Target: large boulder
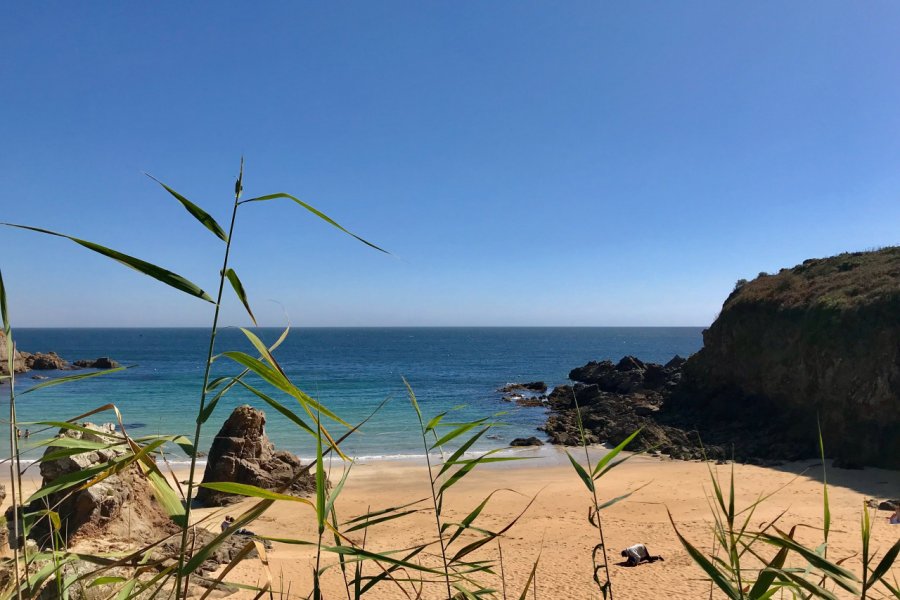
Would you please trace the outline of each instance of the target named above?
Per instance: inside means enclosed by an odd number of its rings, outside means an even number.
[[[277,451],[265,433],[265,413],[247,405],[236,407],[218,433],[209,451],[203,483],[220,482],[231,482],[248,484],[270,490],[279,490],[288,485],[287,493],[306,495],[315,493],[315,479],[294,454],[284,451]],[[208,506],[223,506],[245,498],[200,487],[196,497],[197,501]]]
[[[45,509],[48,502],[60,516],[63,536],[71,546],[82,540],[112,540],[129,545],[143,544],[154,541],[179,530],[155,498],[151,485],[136,464],[131,465],[86,489],[72,493],[72,488],[65,489],[33,502],[25,512],[33,512]],[[43,486],[47,486],[60,478],[113,461],[125,453],[124,446],[113,446],[42,462],[40,468]],[[108,444],[116,440],[113,424],[96,425],[84,422],[85,431],[62,429],[58,437]],[[33,536],[40,546],[49,541],[46,518],[35,529]],[[45,450],[45,456],[64,447],[51,445]]]
[[[824,259],[813,259],[773,275],[763,275],[750,282],[741,281],[724,303],[721,314],[704,334],[704,347],[683,366],[683,382],[676,400],[666,406],[680,414],[681,424],[699,429],[706,439],[738,423],[744,434],[736,430],[732,439],[736,447],[759,440],[764,429],[769,432],[763,445],[790,444],[793,454],[817,456],[817,420],[821,425],[826,451],[844,465],[871,465],[900,469],[900,246],[875,251],[846,254]],[[772,446],[770,453],[782,451]]]

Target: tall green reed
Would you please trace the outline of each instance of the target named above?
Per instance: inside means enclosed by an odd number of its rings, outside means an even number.
[[[142,446],[126,434],[117,408],[105,406],[65,422],[44,422],[48,425],[77,430],[76,420],[106,410],[114,409],[122,433],[106,446],[123,446],[129,450],[113,464],[99,466],[95,472],[77,474],[68,481],[45,487],[30,498],[29,503],[52,493],[80,486],[88,486],[114,470],[118,471],[133,463],[141,464],[146,471],[158,499],[181,529],[177,568],[167,570],[175,575],[175,597],[187,597],[190,574],[199,565],[198,557],[207,555],[220,539],[197,551],[187,563],[191,507],[195,484],[197,449],[203,425],[211,416],[217,403],[225,393],[238,384],[254,393],[309,433],[314,433],[314,429],[282,404],[242,380],[246,374],[254,373],[279,390],[295,398],[315,424],[319,442],[323,437],[340,453],[330,434],[321,425],[319,415],[323,414],[345,426],[341,419],[312,399],[290,381],[271,355],[271,351],[282,342],[287,332],[269,349],[248,330],[242,330],[260,353],[258,359],[241,352],[227,352],[215,357],[214,352],[225,280],[229,283],[255,325],[255,319],[242,284],[234,270],[228,267],[231,245],[239,208],[242,204],[284,199],[290,200],[330,225],[381,252],[386,251],[351,232],[314,207],[290,194],[278,193],[241,200],[243,188],[243,158],[235,186],[228,233],[204,210],[164,183],[154,179],[200,223],[225,243],[217,295],[215,301],[201,288],[184,277],[154,264],[84,239],[27,225],[1,223],[6,226],[64,238],[160,281],[180,291],[212,303],[214,310],[193,442],[181,436],[162,436]],[[166,442],[178,443],[190,457],[189,478],[183,500],[179,501],[152,459]],[[16,483],[21,473],[17,443],[13,368],[14,346],[7,316],[5,290],[0,288],[3,304],[4,329],[7,333],[7,345],[9,350],[11,478],[14,492],[13,509],[14,516],[26,504],[21,496],[21,482]],[[244,367],[243,372],[223,385],[224,378],[209,381],[213,361],[225,357]],[[71,440],[65,443],[75,452],[90,449],[88,443],[72,444]],[[56,385],[86,377],[73,376],[55,380],[45,385]],[[13,527],[17,538],[19,519],[15,517]],[[20,573],[19,554],[17,550],[15,570]],[[214,395],[208,403],[208,395],[215,391]],[[16,593],[21,598],[21,585]],[[45,386],[35,386],[31,392]]]
[[[601,511],[629,497],[643,486],[601,503],[599,498],[596,482],[614,468],[629,460],[633,455],[627,455],[617,458],[622,451],[640,434],[640,429],[636,430],[618,445],[606,453],[593,466],[590,455],[579,404],[573,389],[573,399],[577,424],[582,448],[585,455],[585,465],[580,464],[568,451],[566,453],[572,466],[591,495],[592,503],[589,508],[588,519],[589,524],[598,530],[599,542],[592,550],[593,580],[598,587],[604,599],[613,600],[613,584],[609,569],[609,556],[600,515]]]
[[[744,508],[737,509],[734,464],[731,465],[727,494],[717,474],[709,467],[713,496],[710,504],[713,518],[714,547],[708,557],[682,535],[669,512],[669,517],[677,537],[694,563],[704,571],[713,586],[731,600],[765,600],[777,594],[790,593],[792,598],[837,600],[834,590],[838,588],[861,600],[868,598],[870,590],[880,584],[896,598],[900,598],[900,592],[885,579],[900,550],[900,540],[890,547],[875,567],[869,549],[871,531],[869,514],[864,504],[861,520],[860,534],[862,563],[861,576],[857,576],[842,565],[849,557],[834,561],[827,558],[828,542],[832,519],[829,501],[824,444],[819,430],[819,446],[823,469],[823,543],[814,548],[805,546],[796,539],[796,530],[806,525],[794,525],[787,532],[778,526],[786,510],[756,529],[750,529],[751,520],[758,507],[794,480],[771,492],[763,494]],[[717,554],[717,547],[723,551],[721,559]],[[791,566],[802,563],[803,567]]]

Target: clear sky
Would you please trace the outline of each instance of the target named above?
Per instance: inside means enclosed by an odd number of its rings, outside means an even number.
[[[170,268],[212,291],[224,246],[142,173],[154,174],[227,223],[239,158],[246,156],[246,195],[288,191],[316,205],[350,229],[393,251],[395,258],[380,255],[286,203],[245,205],[239,213],[232,260],[263,324],[338,325],[707,325],[737,280],[839,252],[900,243],[900,3],[896,2],[513,2],[7,2],[0,18],[0,220],[46,227],[95,241]],[[211,307],[58,238],[2,228],[0,260],[15,326],[208,325]],[[247,324],[239,305],[229,295],[224,323]]]

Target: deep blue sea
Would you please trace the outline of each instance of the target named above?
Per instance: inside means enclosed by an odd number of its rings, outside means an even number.
[[[545,409],[519,407],[503,400],[496,389],[508,382],[543,380],[551,386],[566,383],[568,371],[591,360],[614,359],[630,353],[645,361],[666,362],[676,354],[687,356],[701,348],[701,328],[316,328],[293,330],[275,355],[291,380],[351,424],[362,420],[386,398],[389,402],[359,431],[341,445],[346,454],[360,458],[413,456],[423,454],[417,422],[401,378],[409,379],[426,416],[461,406],[448,420],[474,419],[509,410],[502,418],[504,424],[482,440],[481,448],[505,446],[514,438],[541,434],[535,430],[545,420]],[[17,401],[19,421],[65,420],[107,403],[115,403],[132,435],[182,433],[192,437],[209,337],[204,329],[18,329],[13,332],[19,350],[54,352],[68,360],[109,356],[134,369],[40,390]],[[201,450],[208,450],[212,438],[235,405],[247,403],[266,409],[268,434],[277,446],[307,457],[314,454],[315,440],[245,390],[233,389],[221,402],[203,430]],[[257,355],[238,329],[224,329],[217,338],[216,352],[238,349]],[[32,375],[61,376],[75,372],[33,371],[16,378],[19,392],[39,382]],[[300,410],[298,403],[255,378],[247,379],[286,405]],[[242,369],[224,358],[216,363],[215,374],[237,374]],[[282,331],[264,328],[255,331],[265,342],[272,343]],[[1,411],[7,415],[7,394],[3,391]],[[334,423],[330,428],[337,436],[345,429]],[[92,421],[113,420],[111,412],[109,418],[91,417]]]

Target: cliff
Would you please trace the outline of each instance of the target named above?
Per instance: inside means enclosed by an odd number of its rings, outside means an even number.
[[[843,254],[826,259],[812,259],[773,275],[762,274],[751,282],[739,281],[713,325],[704,332],[704,347],[684,365],[681,386],[665,408],[671,422],[700,431],[721,431],[724,424],[736,424],[751,437],[756,428],[767,442],[790,446],[790,454],[817,455],[817,416],[821,423],[827,453],[846,466],[871,465],[900,469],[900,246],[875,251]]]

